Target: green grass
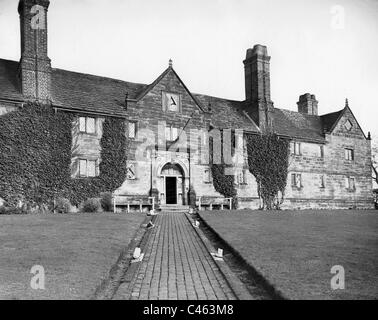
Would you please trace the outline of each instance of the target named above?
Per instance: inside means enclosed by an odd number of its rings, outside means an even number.
[[[287,297],[291,299],[378,299],[378,211],[284,211],[271,213],[245,210],[237,212],[223,211],[203,212],[199,213],[219,235],[233,247],[271,283]],[[345,270],[345,290],[331,290],[330,281],[333,276],[330,272],[333,265],[342,265]]]
[[[122,249],[127,246],[135,232],[144,219],[144,215],[136,214],[132,215],[97,214],[57,215],[0,216],[0,299],[89,299],[96,288],[108,274],[111,267],[117,260]],[[43,265],[46,274],[45,283],[45,290],[33,290],[29,284],[33,275],[29,272],[34,265]]]

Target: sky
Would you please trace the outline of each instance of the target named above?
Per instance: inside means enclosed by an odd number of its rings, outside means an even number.
[[[267,45],[271,60],[271,93],[275,107],[297,111],[298,96],[305,93],[315,94],[319,104],[319,113],[323,114],[343,109],[346,97],[363,130],[378,134],[378,36],[378,0],[259,0],[91,0],[51,0],[48,16],[49,40],[49,54],[53,67],[109,77],[137,83],[151,83],[167,68],[169,59],[173,59],[173,66],[190,91],[235,100],[244,100],[245,96],[243,61],[247,50],[257,44]],[[17,7],[18,0],[0,0],[0,58],[20,60],[20,40]]]

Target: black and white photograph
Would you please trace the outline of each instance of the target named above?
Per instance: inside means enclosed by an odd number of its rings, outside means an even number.
[[[110,0],[0,0],[0,300],[123,300],[136,316],[163,317],[236,317],[241,314],[237,299],[250,311],[254,300],[378,300],[378,0]]]

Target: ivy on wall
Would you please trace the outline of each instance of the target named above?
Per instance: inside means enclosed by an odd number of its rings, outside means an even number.
[[[126,168],[128,144],[128,139],[126,138],[125,121],[121,119],[107,117],[103,123],[103,134],[100,142],[101,150],[100,177],[88,178],[72,179],[71,186],[68,190],[67,198],[69,198],[72,204],[77,205],[89,198],[97,197],[103,192],[112,192],[122,185],[126,178]]]
[[[20,202],[35,205],[46,204],[70,183],[70,154],[71,140],[71,118],[68,114],[57,113],[50,107],[29,103],[19,110],[3,115],[0,120],[0,197],[12,205],[16,205]]]
[[[220,163],[214,163],[214,156],[215,152],[214,147],[214,141],[211,136],[209,140],[209,144],[210,166],[212,175],[212,179],[215,190],[227,198],[233,198],[233,206],[236,210],[237,206],[237,191],[235,185],[235,180],[234,175],[230,174],[232,171],[232,165],[226,164],[224,160],[225,157],[224,152],[226,149],[223,143],[225,137],[228,137],[223,130],[221,133],[221,147],[220,151],[221,159]],[[233,132],[231,135],[231,155],[233,156],[234,152],[235,140],[235,136]]]
[[[283,204],[287,180],[289,161],[289,140],[278,137],[276,134],[268,133],[270,134],[258,135],[246,135],[247,145],[249,170],[257,180],[258,194],[262,201],[261,208],[269,210],[276,209],[280,209],[280,205]]]
[[[103,135],[100,142],[102,148],[101,153],[100,176],[95,178],[79,179],[71,179],[72,122],[76,115],[62,112],[55,112],[51,106],[42,105],[34,103],[29,103],[20,110],[3,115],[0,119],[0,170],[0,197],[7,201],[9,205],[16,205],[20,202],[40,206],[44,204],[51,204],[54,198],[61,196],[69,198],[73,204],[77,205],[88,198],[97,197],[103,192],[111,192],[121,186],[126,177],[126,165],[128,144],[125,132],[125,120],[107,117],[103,124]]]

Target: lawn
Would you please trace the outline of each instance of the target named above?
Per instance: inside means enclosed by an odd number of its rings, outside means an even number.
[[[0,299],[89,299],[96,288],[108,274],[111,267],[117,260],[123,248],[127,246],[137,229],[144,219],[144,215],[137,214],[129,215],[102,214],[48,215],[0,216]],[[33,276],[30,272],[33,265],[42,265],[45,270],[45,290],[35,290],[31,289],[30,283]]]
[[[259,211],[242,210],[244,211],[215,211],[200,212],[201,217],[229,244],[236,250],[263,276],[289,299],[378,299],[378,211],[285,211],[270,213]],[[330,283],[333,276],[330,271],[334,265],[342,265],[345,270],[345,290],[332,290]]]

